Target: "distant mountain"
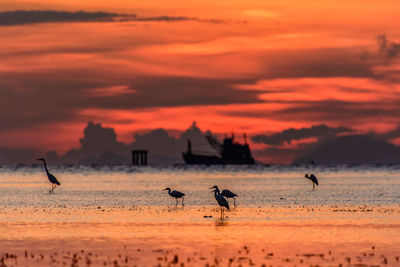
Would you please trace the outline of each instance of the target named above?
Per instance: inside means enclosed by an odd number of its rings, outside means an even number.
[[[348,136],[342,136],[326,142],[311,152],[294,160],[293,164],[301,164],[313,162],[319,164],[391,164],[389,163],[400,164],[400,147],[394,145],[385,141],[375,139],[366,135],[350,135]]]

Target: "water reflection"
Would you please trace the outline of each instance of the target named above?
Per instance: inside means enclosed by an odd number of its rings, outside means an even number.
[[[214,220],[216,228],[217,227],[225,227],[229,225],[228,221],[229,223],[229,221],[228,217],[224,217],[226,218],[218,218]]]

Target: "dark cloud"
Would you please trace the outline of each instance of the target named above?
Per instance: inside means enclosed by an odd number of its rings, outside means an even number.
[[[182,154],[187,148],[187,140],[190,139],[194,148],[211,153],[213,152],[210,146],[207,142],[202,131],[197,126],[195,122],[178,137],[174,137],[166,130],[161,128],[153,130],[147,133],[134,135],[135,141],[129,144],[122,143],[117,140],[117,136],[113,128],[104,127],[100,124],[89,122],[84,130],[84,136],[80,140],[80,147],[77,149],[72,149],[60,156],[54,151],[49,151],[46,156],[49,161],[56,164],[131,164],[131,150],[136,149],[145,150],[149,150],[149,164],[168,164],[183,163]]]
[[[367,120],[371,121],[372,118],[377,118],[381,117],[390,118],[397,118],[400,114],[400,110],[398,109],[399,101],[398,99],[392,99],[392,100],[369,102],[343,101],[335,100],[330,100],[314,102],[314,101],[298,103],[293,105],[291,107],[280,110],[275,113],[275,115],[279,115],[281,119],[286,120],[309,121],[325,121],[338,122],[342,124],[348,124],[353,123],[356,121],[361,122],[361,120]]]
[[[322,124],[320,125],[314,125],[310,127],[297,129],[292,128],[283,130],[280,132],[268,135],[257,135],[252,137],[251,140],[256,143],[262,143],[268,146],[262,150],[255,151],[254,155],[265,159],[270,163],[283,163],[290,164],[294,159],[310,153],[324,143],[335,138],[341,134],[348,134],[355,131],[346,127],[332,127]],[[316,138],[315,142],[300,143],[295,146],[289,148],[284,146],[286,144],[291,144],[292,141],[296,140],[300,141],[308,138],[312,138]]]
[[[11,11],[0,12],[0,25],[5,26],[17,25],[26,24],[37,23],[60,22],[80,22],[103,21],[113,21],[119,14],[103,12],[87,12],[83,11],[73,12],[64,11],[42,10],[44,11],[34,10],[29,11],[21,10]],[[132,15],[134,19],[136,15]]]
[[[0,101],[0,112],[8,116],[0,116],[0,124],[4,129],[23,127],[43,123],[74,120],[78,119],[76,111],[84,109],[124,109],[128,110],[144,108],[201,105],[211,105],[241,103],[253,103],[260,102],[257,91],[244,91],[238,90],[232,85],[236,83],[248,82],[248,80],[179,77],[140,76],[109,73],[105,73],[82,69],[78,75],[78,71],[50,72],[38,73],[11,73],[6,76],[0,76],[0,90],[2,97]],[[127,92],[111,96],[97,96],[89,93],[92,89],[109,87],[123,85],[128,87]]]
[[[0,166],[6,164],[10,164],[27,163],[31,162],[32,163],[37,157],[38,153],[34,149],[14,148],[0,147]]]
[[[330,127],[326,125],[322,124],[307,128],[295,129],[294,128],[286,129],[281,132],[270,135],[257,135],[250,138],[256,143],[263,143],[269,145],[277,146],[282,145],[285,143],[289,143],[290,144],[292,140],[299,140],[314,137],[318,139],[325,139],[334,137],[339,134],[352,132],[354,130],[344,127]]]
[[[79,11],[75,12],[48,10],[17,10],[15,11],[8,11],[0,12],[0,26],[8,26],[28,24],[39,23],[68,22],[108,22],[112,21],[117,22],[129,21],[162,22],[199,21],[197,22],[219,23],[223,23],[223,20],[204,20],[196,17],[178,16],[164,16],[144,17],[140,17],[135,14],[123,14],[103,12],[95,12]]]
[[[196,17],[178,16],[156,16],[154,17],[138,17],[133,20],[129,20],[132,21],[141,21],[154,22],[158,21],[167,22],[174,22],[187,21],[191,21],[204,22],[217,24],[222,23],[226,22],[225,21],[220,19],[201,19]]]
[[[387,141],[392,141],[400,137],[400,125],[396,125],[398,126],[392,130],[386,131],[388,132],[381,133],[369,132],[368,135],[374,138]]]
[[[388,40],[386,35],[384,34],[382,34],[377,36],[377,40],[380,53],[385,57],[389,59],[396,57],[400,54],[400,43],[393,42]]]
[[[331,128],[323,125],[308,128],[298,129],[288,129],[278,133],[268,136],[262,135],[253,137],[252,141],[265,143],[270,146],[254,152],[254,156],[266,159],[269,163],[304,164],[308,164],[312,162],[318,164],[361,164],[400,163],[400,147],[390,143],[391,140],[400,137],[400,126],[392,130],[385,133],[370,133],[359,135],[350,134],[356,131],[345,127]],[[299,140],[313,136],[318,137],[317,141],[309,143],[301,143],[294,147],[288,148],[281,145],[284,140],[296,140],[291,136],[295,136]],[[315,134],[311,133],[311,129],[314,129]],[[342,132],[346,134],[341,137]]]
[[[362,102],[338,100],[310,101],[269,101],[275,103],[280,103],[289,104],[289,107],[280,109],[273,111],[254,110],[246,111],[225,111],[220,113],[225,115],[246,118],[246,117],[263,118],[279,118],[280,121],[317,122],[331,122],[336,124],[349,125],[357,123],[371,122],[373,120],[378,120],[381,118],[397,121],[400,115],[400,109],[397,108],[400,104],[400,99],[395,98],[379,101]]]
[[[314,49],[286,51],[275,51],[274,53],[262,54],[255,54],[254,59],[262,57],[263,67],[263,79],[292,78],[317,77],[323,78],[326,77],[359,77],[378,78],[373,69],[375,62],[362,60],[360,57],[361,50],[357,48],[352,48],[346,47],[344,48],[328,48]]]
[[[369,132],[365,134],[353,134],[357,131],[347,127],[331,127],[324,125],[316,125],[308,128],[294,129],[286,129],[280,132],[268,135],[257,135],[252,137],[252,141],[268,145],[266,148],[255,151],[254,156],[264,158],[271,163],[284,163],[307,164],[311,162],[326,164],[360,164],[383,163],[400,163],[400,147],[392,144],[391,141],[400,137],[400,125],[393,129],[383,133]],[[301,140],[310,137],[317,137],[316,142],[300,143],[294,147],[286,147],[282,145],[289,143],[293,140]]]

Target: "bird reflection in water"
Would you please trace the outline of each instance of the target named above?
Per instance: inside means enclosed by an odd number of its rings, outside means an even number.
[[[228,220],[228,218],[226,217],[222,218],[219,218],[215,219],[215,226],[218,227],[225,227],[229,225]]]

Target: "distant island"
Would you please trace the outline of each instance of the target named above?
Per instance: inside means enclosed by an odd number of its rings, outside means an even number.
[[[400,164],[400,147],[387,142],[386,141],[378,140],[366,135],[351,135],[345,136],[338,137],[332,140],[328,141],[306,155],[297,158],[292,162],[295,164],[306,164],[312,162],[316,164]]]

